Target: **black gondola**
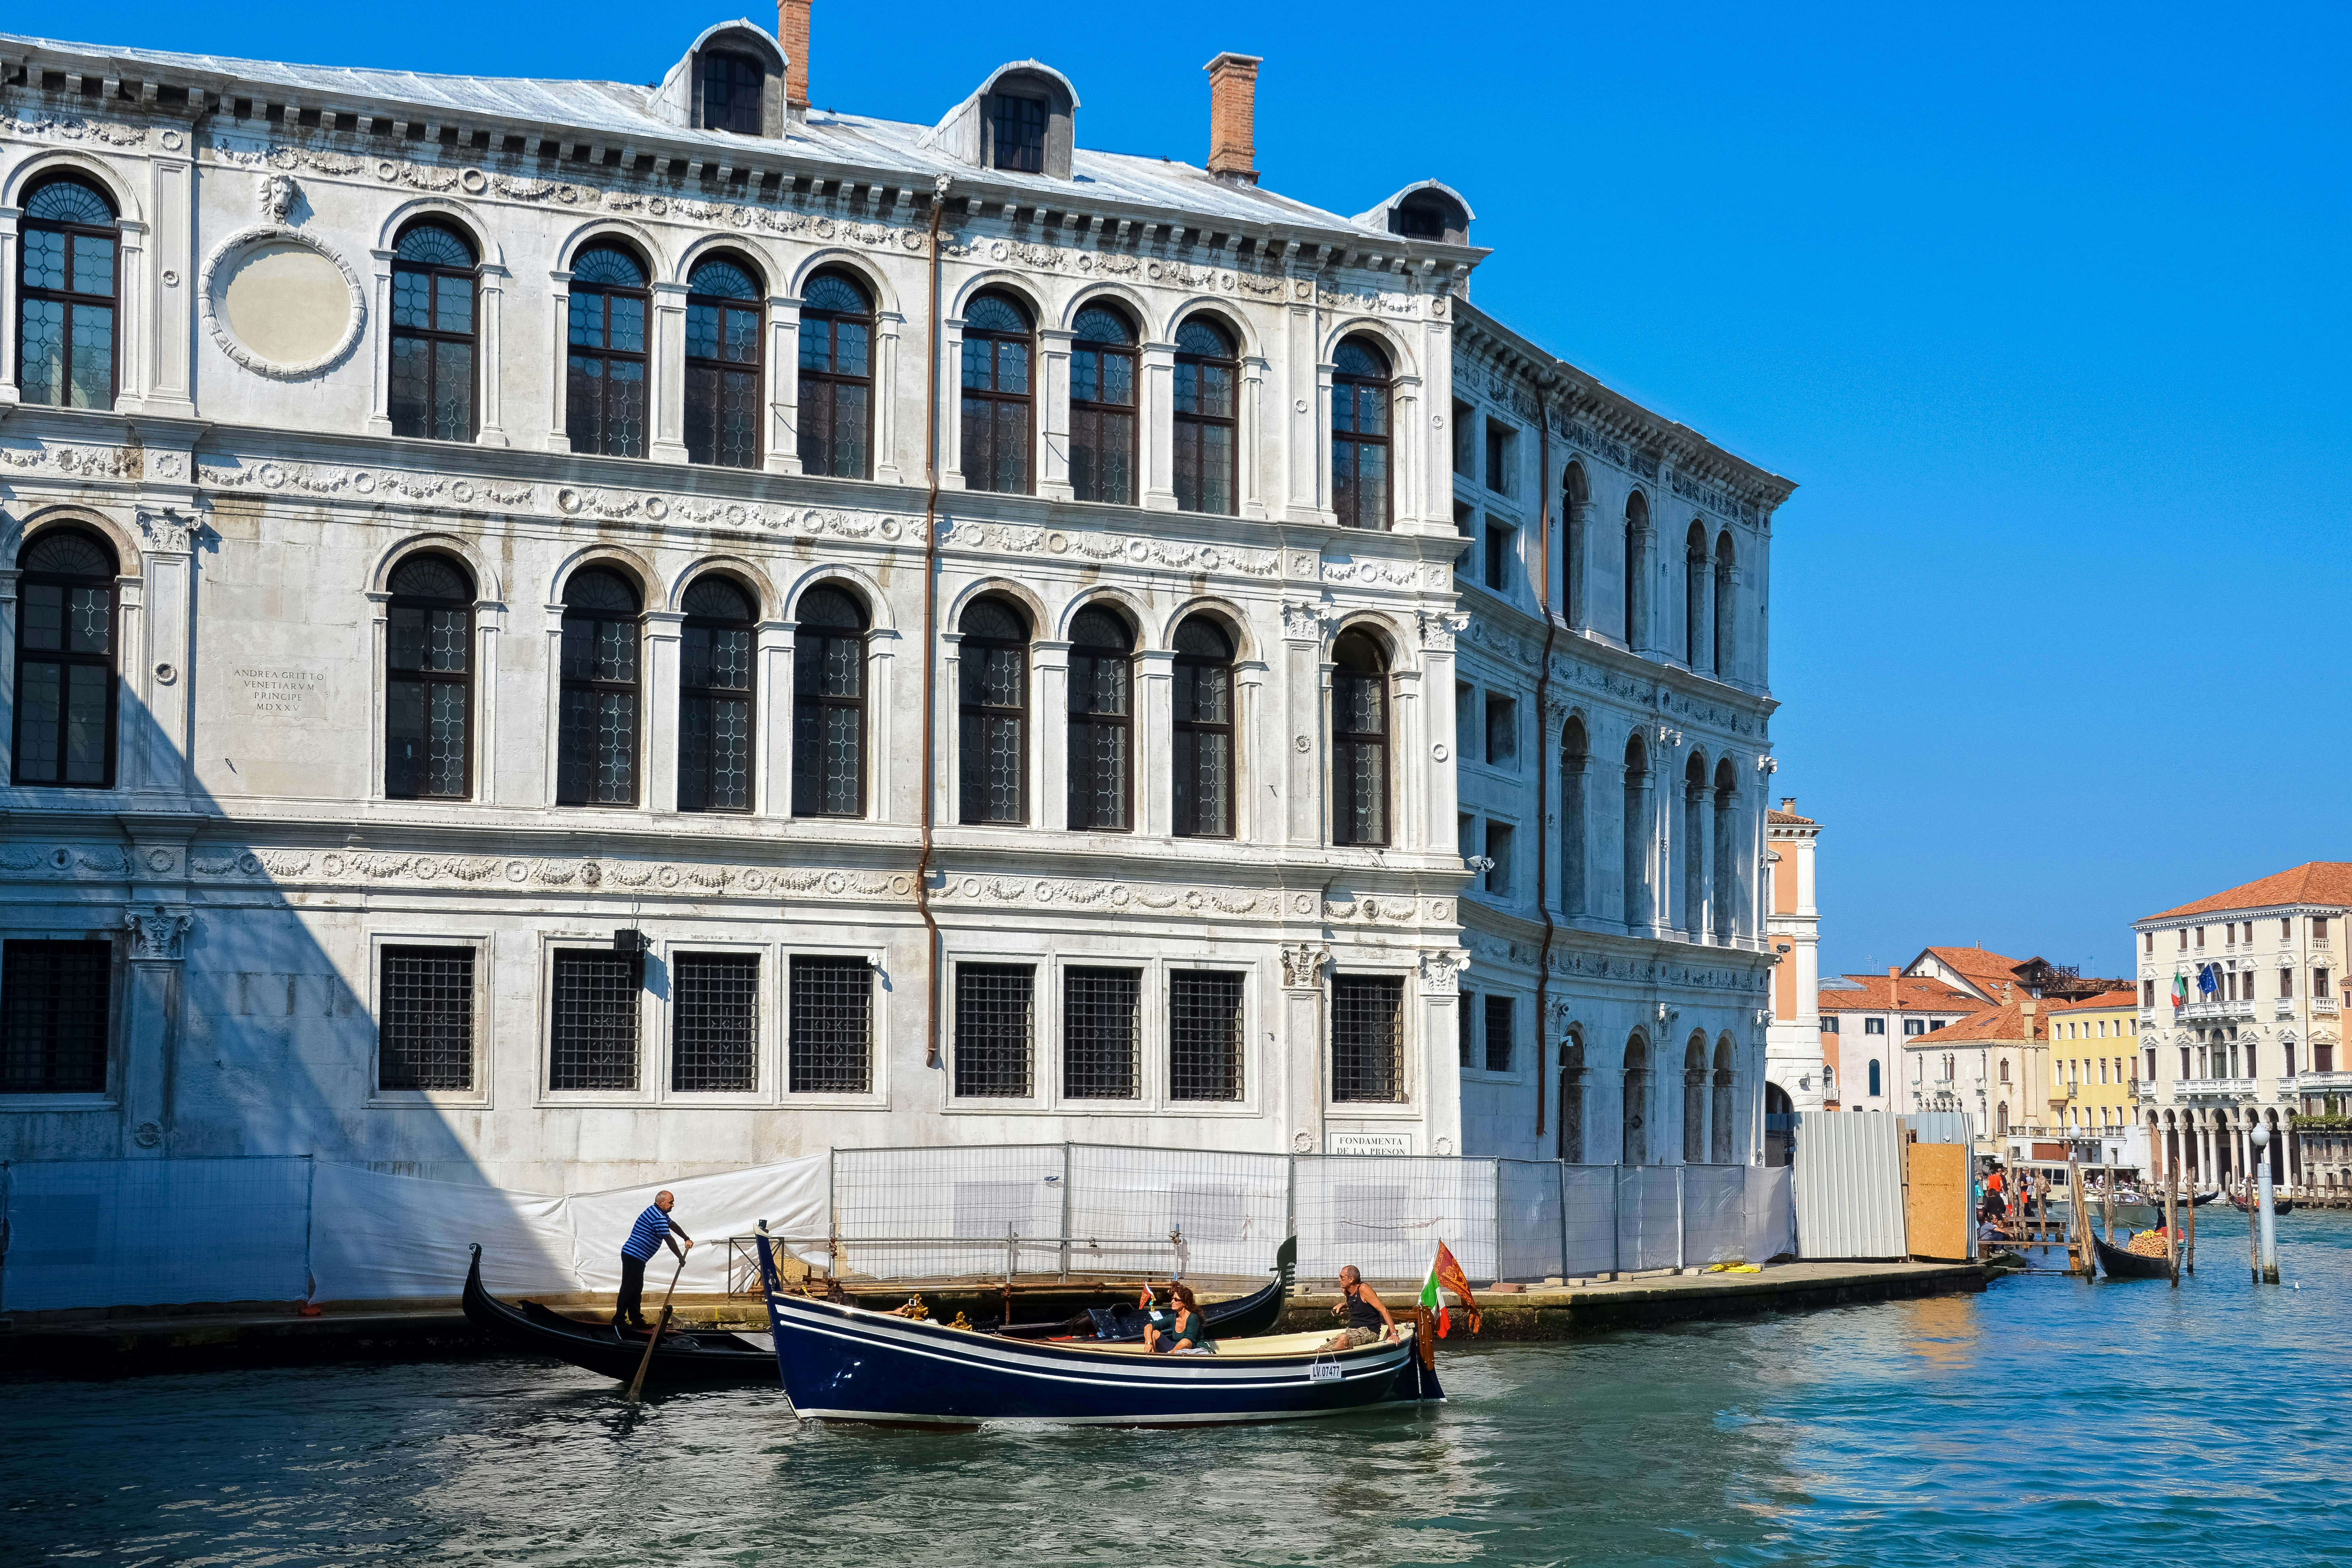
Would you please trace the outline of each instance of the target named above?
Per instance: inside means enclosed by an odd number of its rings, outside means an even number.
[[[2095,1235],[2091,1237],[2102,1272],[2111,1279],[2169,1279],[2173,1270],[2170,1258],[2137,1254],[2117,1247]]]
[[[1202,1310],[1211,1334],[1219,1339],[1259,1336],[1273,1332],[1280,1321],[1296,1268],[1297,1240],[1291,1236],[1278,1248],[1273,1281],[1250,1295],[1204,1306]],[[1142,1340],[1145,1318],[1129,1300],[1094,1308],[1054,1322],[981,1326],[1008,1338],[1033,1340],[1082,1337],[1100,1342],[1136,1342]]]
[[[634,1378],[646,1353],[646,1334],[625,1333],[605,1323],[582,1322],[530,1300],[510,1304],[488,1294],[480,1279],[480,1246],[475,1243],[461,1302],[467,1317],[484,1330],[525,1347],[623,1382]],[[675,1329],[664,1335],[655,1351],[647,1384],[656,1388],[684,1384],[776,1384],[779,1373],[770,1334]]]
[[[2295,1200],[2274,1193],[2273,1199],[2273,1213],[2281,1215],[2291,1214],[2295,1209]],[[2230,1202],[2241,1212],[2249,1212],[2250,1204],[2232,1194]]]

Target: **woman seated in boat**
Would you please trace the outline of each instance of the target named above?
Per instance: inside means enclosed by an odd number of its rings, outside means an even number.
[[[1213,1353],[1217,1347],[1209,1333],[1205,1319],[1190,1287],[1179,1281],[1171,1285],[1174,1304],[1170,1325],[1165,1331],[1156,1331],[1147,1324],[1146,1334],[1148,1349],[1156,1353]]]

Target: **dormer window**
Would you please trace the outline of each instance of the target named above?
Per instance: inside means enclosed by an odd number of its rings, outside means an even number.
[[[765,73],[761,62],[746,54],[712,50],[702,55],[702,128],[757,136],[762,132],[763,97]]]
[[[1396,230],[1404,237],[1443,240],[1445,236],[1445,215],[1428,205],[1416,204],[1401,206],[1396,213]]]
[[[1044,169],[1049,108],[1044,100],[1000,93],[992,100],[990,166],[1022,173],[1041,173]]]
[[[1475,216],[1457,193],[1435,180],[1424,180],[1396,193],[1379,206],[1357,216],[1357,221],[1400,237],[1458,245],[1469,243],[1469,226]]]

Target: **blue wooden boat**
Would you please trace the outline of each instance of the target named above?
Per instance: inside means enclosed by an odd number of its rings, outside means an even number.
[[[965,1426],[997,1420],[1145,1426],[1260,1422],[1329,1415],[1377,1406],[1443,1400],[1443,1392],[1410,1324],[1397,1341],[1334,1352],[1318,1349],[1329,1332],[1225,1340],[1215,1354],[1154,1354],[1132,1343],[1007,1339],[792,1293],[781,1284],[768,1237],[757,1243],[780,1377],[797,1412],[803,1418],[898,1424]]]

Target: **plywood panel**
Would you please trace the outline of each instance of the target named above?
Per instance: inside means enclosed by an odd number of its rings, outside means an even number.
[[[1969,1257],[1969,1149],[1959,1144],[1921,1142],[1909,1144],[1906,1202],[1907,1250],[1915,1258],[1958,1260]]]

